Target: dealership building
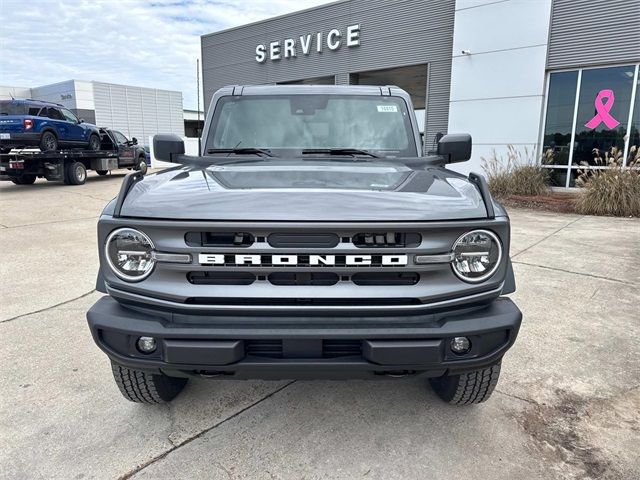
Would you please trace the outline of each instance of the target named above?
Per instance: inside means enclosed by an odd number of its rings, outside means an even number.
[[[206,106],[217,89],[225,85],[270,84],[398,85],[410,93],[423,131],[426,150],[432,150],[439,133],[470,132],[474,142],[472,161],[451,167],[462,172],[482,171],[484,161],[494,153],[505,162],[508,145],[531,161],[544,161],[555,186],[574,187],[579,168],[605,168],[594,161],[593,149],[618,149],[624,163],[640,142],[640,96],[639,79],[640,49],[640,0],[345,0],[206,35],[201,37],[204,96]]]
[[[181,92],[93,81],[70,80],[62,82],[33,88],[11,87],[0,87],[0,99],[27,98],[52,102],[62,105],[87,122],[121,131],[128,138],[136,137],[140,144],[146,145],[150,136],[160,133],[174,133],[181,136],[185,136],[185,124],[183,116],[183,101]]]

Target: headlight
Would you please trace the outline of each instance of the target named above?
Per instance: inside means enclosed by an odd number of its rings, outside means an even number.
[[[499,239],[494,233],[484,230],[474,230],[459,237],[453,246],[453,256],[452,265],[454,273],[460,278],[465,281],[474,283],[483,281],[495,273],[500,263],[502,256],[502,247]]]
[[[147,277],[152,272],[155,262],[154,255],[154,246],[148,236],[137,230],[130,228],[121,228],[112,232],[108,237],[105,244],[105,256],[109,265],[116,275],[121,278],[128,281],[139,281]]]

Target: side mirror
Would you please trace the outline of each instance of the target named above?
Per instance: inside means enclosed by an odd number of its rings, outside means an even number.
[[[155,158],[161,161],[172,162],[172,156],[177,155],[183,155],[185,152],[185,146],[182,138],[174,134],[158,134],[153,136],[153,150]]]
[[[472,146],[472,139],[470,134],[446,134],[438,141],[437,148],[437,154],[445,157],[447,163],[454,163],[467,161],[471,158]]]
[[[132,145],[137,145],[138,143],[138,141],[136,137],[132,137],[132,141],[131,139]]]
[[[81,118],[78,123],[80,124],[85,123],[85,120]]]

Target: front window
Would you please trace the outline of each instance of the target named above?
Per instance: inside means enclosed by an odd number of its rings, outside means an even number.
[[[365,150],[381,156],[394,157],[409,157],[417,155],[410,118],[405,102],[399,97],[332,95],[291,95],[249,96],[223,97],[217,104],[206,145],[206,149],[261,148],[282,156],[294,156],[307,149],[356,149]]]
[[[78,119],[77,118],[73,113],[68,110],[64,109],[61,109],[61,111],[64,116],[66,121],[72,122],[74,123],[78,123]]]
[[[113,134],[118,144],[126,144],[128,141],[126,137],[121,133],[117,131],[113,131]]]
[[[61,112],[56,108],[49,107],[45,110],[47,110],[47,117],[56,120],[65,120],[65,119]]]
[[[586,169],[609,168],[600,161],[596,161],[596,157],[604,157],[604,153],[616,149],[622,162],[626,164],[634,146],[640,146],[638,127],[640,123],[640,91],[637,65],[586,69],[563,72],[550,72],[545,124],[543,135],[543,151],[547,153],[545,167],[551,168],[551,179],[554,186],[573,187],[578,176]]]

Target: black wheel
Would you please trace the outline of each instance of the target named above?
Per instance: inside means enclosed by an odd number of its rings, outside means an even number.
[[[138,159],[138,163],[136,167],[136,170],[140,171],[142,175],[146,175],[148,167],[146,162],[146,158],[144,156],[140,156]]]
[[[89,141],[88,145],[90,150],[96,151],[100,150],[101,146],[100,138],[97,134],[93,134],[89,137]]]
[[[491,395],[498,381],[501,365],[498,363],[490,367],[462,374],[433,378],[429,379],[433,389],[442,400],[454,405],[467,405],[481,403],[488,399]]]
[[[187,378],[171,377],[161,374],[148,373],[144,371],[132,369],[112,363],[112,370],[115,381],[122,395],[128,400],[139,403],[153,404],[166,403],[173,399],[182,391],[188,380]]]
[[[16,184],[17,185],[30,185],[34,183],[36,179],[36,175],[28,174],[23,174],[22,176],[18,177],[11,178],[12,183]]]
[[[87,172],[85,166],[80,162],[75,162],[65,165],[65,183],[71,185],[81,185],[85,183],[87,176]]]
[[[56,136],[53,132],[47,130],[42,134],[39,146],[41,151],[54,151],[58,150],[58,140]]]
[[[96,173],[99,175],[103,176],[107,174],[108,174],[108,170],[96,170]]]

